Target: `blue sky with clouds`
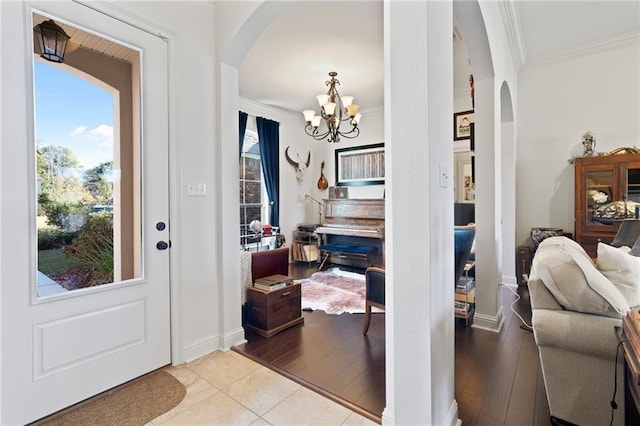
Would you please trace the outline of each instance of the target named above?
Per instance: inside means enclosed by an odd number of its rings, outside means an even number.
[[[36,139],[43,145],[57,145],[70,148],[85,169],[94,167],[100,163],[113,160],[113,96],[102,88],[55,66],[36,60],[34,64],[35,70]]]

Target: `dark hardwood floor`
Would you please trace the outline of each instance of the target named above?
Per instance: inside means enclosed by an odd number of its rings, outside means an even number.
[[[305,319],[304,325],[295,326],[267,339],[251,332],[246,333],[247,342],[232,349],[380,423],[385,401],[385,381],[384,314],[374,314],[367,336],[362,336],[363,314],[327,315],[321,311],[303,312]],[[521,329],[519,320],[509,308],[515,297],[508,289],[501,287],[501,293],[505,322],[502,332],[498,334],[465,326],[464,320],[455,320],[455,397],[459,407],[458,415],[464,425],[506,425],[548,425],[550,416],[543,383],[537,349],[531,332]],[[523,298],[513,306],[530,324],[530,307],[526,288],[517,290]],[[294,278],[304,278],[314,273],[318,266],[302,264],[291,264],[290,273]]]

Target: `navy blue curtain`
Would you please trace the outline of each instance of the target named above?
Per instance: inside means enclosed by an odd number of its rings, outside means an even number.
[[[239,159],[241,158],[242,154],[244,139],[248,114],[244,112],[240,111],[239,112]]]
[[[270,225],[279,226],[279,123],[262,117],[257,117],[256,121],[261,157],[261,161],[267,192],[271,205]]]

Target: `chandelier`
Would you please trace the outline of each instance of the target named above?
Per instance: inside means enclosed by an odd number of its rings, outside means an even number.
[[[341,136],[349,139],[357,137],[360,132],[358,126],[361,116],[358,112],[359,105],[353,104],[353,96],[347,96],[341,97],[338,92],[336,86],[340,84],[339,80],[335,78],[338,73],[330,71],[329,76],[332,78],[325,83],[329,88],[326,94],[317,95],[317,99],[320,107],[320,113],[318,116],[314,110],[307,110],[303,111],[306,123],[305,128],[305,132],[316,140],[321,140],[327,138],[329,142],[339,142]],[[340,131],[341,123],[346,122],[347,120],[352,128],[348,131]],[[322,119],[324,121],[327,130],[322,133],[318,131]]]

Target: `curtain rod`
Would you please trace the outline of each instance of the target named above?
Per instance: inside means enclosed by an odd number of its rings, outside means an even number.
[[[273,119],[262,116],[258,116],[251,114],[248,113],[244,111],[240,110],[239,111],[244,113],[247,114],[248,117],[257,118],[263,118],[274,121]]]

